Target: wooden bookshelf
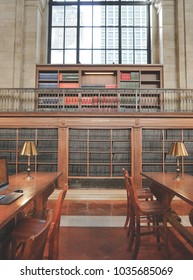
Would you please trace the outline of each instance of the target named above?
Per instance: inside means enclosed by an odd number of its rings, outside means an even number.
[[[96,109],[105,110],[110,108],[113,110],[117,108],[126,110],[127,109],[133,108],[133,102],[128,101],[127,104],[118,104],[120,100],[126,99],[121,96],[119,89],[125,89],[134,90],[142,88],[147,88],[151,89],[163,87],[163,65],[83,65],[79,64],[77,65],[37,65],[36,72],[36,87],[40,89],[45,89],[45,92],[38,92],[38,109],[57,109],[76,110],[98,110]],[[46,89],[59,89],[64,89],[63,93],[53,92],[54,93],[46,92]],[[91,93],[91,89],[97,90],[99,92]],[[82,94],[79,90],[76,93],[75,89],[82,89]],[[128,99],[132,99],[129,93],[128,95]],[[109,91],[101,92],[104,90],[108,90]],[[154,103],[151,101],[152,107]],[[99,106],[99,101],[101,101]]]
[[[31,157],[32,166],[32,170],[43,171],[59,171],[63,173],[63,177],[60,180],[61,188],[64,182],[69,182],[70,186],[83,187],[89,188],[94,186],[111,188],[112,186],[124,188],[122,172],[122,167],[127,168],[133,177],[138,186],[142,186],[141,172],[151,171],[155,172],[160,171],[175,172],[176,164],[176,159],[168,155],[172,142],[177,141],[184,141],[186,147],[189,155],[183,159],[184,172],[193,174],[193,114],[161,113],[127,113],[99,112],[85,113],[75,112],[71,113],[65,112],[24,112],[22,113],[0,112],[0,156],[6,156],[8,160],[10,174],[27,170],[27,157],[18,155],[21,146],[24,141],[29,140],[34,141],[38,148],[39,153],[37,157]],[[145,179],[142,185],[146,185]]]
[[[130,133],[130,129],[69,129],[69,178],[77,177],[105,178],[122,177],[122,168],[126,167],[130,172],[131,168]]]

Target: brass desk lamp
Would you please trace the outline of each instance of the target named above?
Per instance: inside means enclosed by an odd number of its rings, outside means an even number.
[[[183,142],[175,142],[174,144],[173,142],[170,150],[169,153],[169,155],[177,157],[176,158],[176,178],[179,178],[180,176],[180,157],[184,156],[188,156],[188,155],[187,151]]]
[[[35,156],[39,154],[38,153],[35,143],[31,141],[26,141],[22,146],[20,151],[20,155],[23,155],[28,157],[28,163],[27,174],[26,179],[30,180],[31,178],[32,180],[32,177],[30,173],[31,172],[30,161],[31,156]]]

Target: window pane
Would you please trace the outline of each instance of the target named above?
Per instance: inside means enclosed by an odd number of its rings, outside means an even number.
[[[66,6],[65,9],[65,26],[77,26],[77,6]]]
[[[122,27],[124,25],[133,26],[134,24],[133,12],[134,8],[131,6],[122,6],[121,9],[121,23]]]
[[[122,53],[122,63],[125,64],[133,64],[134,62],[133,51],[131,50],[123,50]]]
[[[104,16],[105,14],[105,7],[103,6],[93,6],[93,26],[100,26],[105,24]]]
[[[101,49],[105,47],[104,39],[105,29],[106,28],[93,28],[93,49],[99,48]],[[102,42],[103,40],[103,44]]]
[[[147,9],[146,6],[137,6],[139,7],[135,7],[134,10],[134,25],[137,26],[146,26]]]
[[[92,6],[81,6],[80,9],[80,26],[92,26]]]
[[[127,48],[133,49],[133,28],[122,28],[121,39],[122,37],[122,48],[125,49],[129,49]]]
[[[106,25],[109,26],[114,26],[116,25],[117,27],[118,23],[118,6],[107,6],[106,13]]]
[[[118,48],[118,28],[107,28],[106,36],[107,40],[107,48]]]
[[[80,50],[80,63],[85,64],[91,64],[92,63],[91,56],[91,50]]]
[[[106,63],[109,64],[114,64],[112,63],[118,64],[118,60],[119,62],[118,57],[118,50],[110,50],[112,51],[107,51],[106,54],[107,60],[106,58]]]
[[[76,62],[76,50],[66,50],[65,52],[65,56],[64,63],[69,64],[75,64]]]
[[[105,54],[104,50],[94,50],[93,53],[93,64],[102,64],[106,63],[104,61]]]
[[[61,50],[52,50],[51,53],[51,63],[54,64],[63,64],[63,51]]]
[[[64,7],[62,6],[54,6],[52,12],[53,13],[52,18],[52,26],[63,26],[64,24]]]
[[[80,28],[80,48],[82,48],[91,49],[92,47],[92,28]]]
[[[135,54],[135,59],[134,63],[137,64],[146,64],[147,62],[147,55],[146,51],[140,51],[142,50],[138,51],[136,49]]]
[[[77,42],[76,43],[77,39],[77,32],[76,28],[66,28],[65,31],[65,48],[76,48]]]
[[[147,47],[147,40],[146,42],[147,36],[147,32],[146,28],[135,28],[135,48],[138,49],[146,49]]]
[[[63,48],[63,41],[64,35],[63,37],[64,32],[63,28],[53,28],[52,31],[52,37],[51,46],[52,48],[56,48],[60,49]]]

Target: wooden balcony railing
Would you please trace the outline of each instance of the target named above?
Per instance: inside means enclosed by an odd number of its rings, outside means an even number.
[[[71,89],[48,89],[22,88],[14,89],[2,88],[0,91],[0,112],[23,112],[46,111],[83,112],[81,111],[92,112],[183,112],[193,112],[193,89],[92,89],[94,88],[86,89],[77,88]]]

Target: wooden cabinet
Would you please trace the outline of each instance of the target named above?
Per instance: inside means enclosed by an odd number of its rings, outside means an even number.
[[[38,156],[31,156],[31,171],[46,171],[50,172],[53,171],[57,171],[58,167],[58,129],[50,129],[40,128],[36,129],[30,128],[19,128],[21,129],[13,128],[0,128],[0,156],[4,156],[7,157],[8,164],[9,170],[9,174],[14,174],[18,172],[22,172],[27,170],[27,156],[20,155],[20,149],[22,145],[25,141],[33,141],[37,146],[38,152]]]

